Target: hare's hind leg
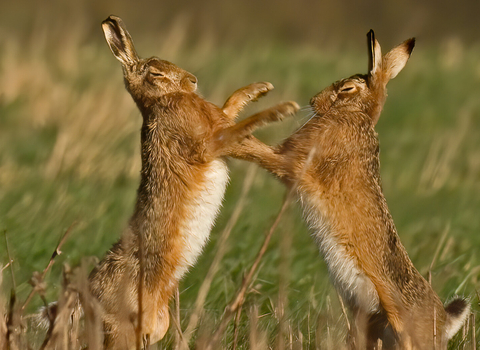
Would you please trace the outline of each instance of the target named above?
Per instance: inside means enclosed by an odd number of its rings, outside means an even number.
[[[235,119],[238,115],[238,114],[244,107],[248,103],[256,100],[260,97],[266,94],[274,88],[272,84],[268,82],[259,82],[257,83],[253,83],[247,86],[241,88],[235,91],[227,100],[223,106],[222,109],[225,115],[231,119]]]
[[[372,350],[391,350],[408,349],[401,346],[395,333],[392,327],[389,323],[385,312],[369,313],[357,308],[354,308],[353,313],[353,323],[348,338],[349,347],[353,350],[363,349]]]
[[[381,312],[369,315],[367,322],[367,349],[374,349],[379,348],[381,343],[381,349],[386,350],[390,350],[398,349],[399,347],[397,339],[392,327],[389,323],[385,313]]]

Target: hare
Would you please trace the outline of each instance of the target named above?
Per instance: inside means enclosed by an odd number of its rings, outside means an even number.
[[[137,55],[131,37],[120,18],[111,16],[102,23],[106,40],[112,52],[122,65],[126,87],[142,114],[141,145],[142,169],[135,208],[127,229],[119,240],[90,274],[91,293],[97,297],[102,306],[106,349],[134,348],[139,325],[144,344],[154,343],[163,337],[169,325],[168,303],[180,279],[197,258],[206,242],[222,201],[228,178],[227,166],[223,157],[233,154],[243,139],[248,138],[252,145],[264,145],[249,135],[256,127],[292,114],[299,108],[295,102],[286,102],[252,116],[237,124],[233,121],[244,105],[271,90],[273,86],[269,83],[255,83],[234,92],[222,109],[206,101],[195,93],[197,86],[196,77],[171,63],[157,58],[142,59]],[[137,324],[139,310],[141,296],[141,318]]]
[[[403,69],[414,47],[415,39],[408,39],[383,56],[378,42],[372,30],[368,33],[369,69],[366,75],[359,74],[336,82],[312,98],[310,104],[315,114],[308,122],[276,148],[252,146],[249,152],[239,156],[245,159],[256,162],[277,176],[288,186],[294,189],[303,207],[305,218],[325,260],[334,286],[352,311],[358,332],[352,338],[352,347],[375,349],[379,338],[383,344],[383,349],[399,347],[403,349],[446,349],[447,342],[460,328],[469,312],[469,304],[463,299],[457,298],[444,307],[430,285],[415,268],[401,243],[383,194],[379,169],[379,143],[374,127],[378,120],[386,98],[386,84]]]

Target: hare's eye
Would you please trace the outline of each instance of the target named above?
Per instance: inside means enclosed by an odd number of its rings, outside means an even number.
[[[164,77],[164,74],[158,71],[151,71],[149,72],[152,76],[157,77]]]
[[[345,85],[341,87],[340,92],[354,92],[356,90],[356,86],[353,84],[345,84]]]

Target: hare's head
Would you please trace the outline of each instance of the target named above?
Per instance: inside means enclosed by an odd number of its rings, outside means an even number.
[[[121,62],[127,89],[137,103],[146,99],[154,99],[155,97],[174,92],[195,92],[197,85],[197,80],[195,76],[167,61],[154,57],[146,59],[141,59],[137,54],[132,39],[123,22],[119,17],[111,16],[101,23],[108,44],[115,57]]]
[[[382,57],[380,45],[375,37],[372,29],[367,35],[368,40],[369,58],[369,72],[365,75],[358,74],[336,82],[312,98],[310,103],[317,114],[325,114],[332,106],[339,107],[346,105],[361,111],[371,116],[375,125],[378,120],[386,98],[386,86],[389,80],[395,77],[403,68],[408,60],[416,42],[414,38],[409,39],[394,48]]]

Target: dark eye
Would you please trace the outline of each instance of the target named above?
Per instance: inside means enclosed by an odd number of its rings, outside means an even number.
[[[347,87],[345,87],[341,89],[341,92],[345,92],[352,91],[354,88],[351,86]]]

